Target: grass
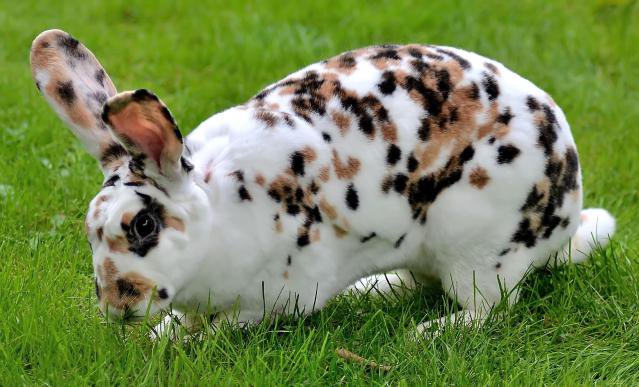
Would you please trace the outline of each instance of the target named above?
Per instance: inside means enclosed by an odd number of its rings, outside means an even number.
[[[436,1],[420,4],[403,1],[386,1],[373,4],[319,1],[302,3],[201,1],[169,2],[113,0],[106,2],[10,2],[0,8],[0,155],[0,385],[41,384],[59,385],[114,384],[338,384],[591,384],[639,384],[639,225],[639,153],[639,2],[618,0],[564,2]],[[523,285],[523,298],[514,308],[497,314],[482,329],[449,328],[441,337],[414,344],[407,337],[414,322],[444,314],[452,306],[438,290],[415,292],[397,301],[341,296],[320,313],[301,320],[288,320],[247,330],[225,329],[194,344],[149,343],[144,326],[107,325],[98,314],[93,293],[90,251],[82,231],[85,209],[101,183],[100,171],[38,94],[32,82],[28,65],[29,44],[39,31],[56,27],[72,32],[97,54],[120,90],[149,87],[166,101],[184,129],[193,127],[210,114],[242,102],[269,83],[302,66],[351,48],[385,42],[425,42],[463,47],[499,60],[551,93],[568,115],[579,150],[583,169],[586,206],[604,206],[618,217],[618,233],[611,247],[596,252],[587,264],[534,273]],[[393,367],[390,372],[368,371],[358,364],[342,362],[334,353],[339,346]]]

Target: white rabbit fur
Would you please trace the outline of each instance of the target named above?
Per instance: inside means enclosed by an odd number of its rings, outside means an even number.
[[[118,93],[94,55],[67,33],[54,29],[40,34],[32,44],[31,61],[35,82],[48,101],[101,164],[106,183],[90,204],[85,226],[92,248],[100,308],[113,316],[134,319],[172,307],[192,322],[201,314],[230,315],[240,322],[257,322],[267,313],[311,312],[364,276],[409,268],[416,276],[440,279],[445,290],[474,317],[481,318],[533,268],[544,266],[555,255],[560,261],[585,259],[595,243],[605,244],[614,231],[614,219],[604,210],[582,210],[582,186],[575,145],[563,112],[546,93],[497,62],[463,50],[437,46],[378,46],[352,51],[301,70],[272,85],[246,103],[210,117],[190,133],[183,144],[176,124],[163,103],[147,90]],[[517,299],[516,289],[507,295],[511,303]]]

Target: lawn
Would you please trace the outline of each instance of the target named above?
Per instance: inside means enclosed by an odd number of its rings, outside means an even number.
[[[639,385],[639,92],[639,2],[620,0],[580,1],[431,1],[421,4],[405,1],[369,3],[319,1],[282,4],[273,0],[247,3],[190,1],[170,2],[113,0],[108,1],[62,2],[25,1],[5,2],[0,9],[0,252],[0,385],[43,384],[55,385],[118,384],[388,384],[589,384],[594,382]],[[610,247],[595,252],[587,264],[533,273],[522,286],[523,298],[514,308],[496,313],[481,330],[450,327],[439,337],[413,343],[408,334],[417,322],[442,315],[454,306],[436,289],[417,291],[398,300],[342,295],[321,312],[301,320],[285,320],[247,330],[224,329],[195,343],[149,342],[145,325],[127,326],[106,323],[96,307],[90,251],[83,232],[83,219],[88,203],[98,190],[102,177],[94,162],[38,94],[31,78],[27,54],[32,40],[42,29],[64,28],[86,44],[98,56],[120,90],[145,87],[153,90],[167,102],[185,133],[213,113],[245,101],[264,86],[305,65],[352,48],[380,43],[431,43],[458,46],[497,59],[549,92],[564,110],[573,129],[583,169],[586,207],[604,206],[618,218],[618,232]],[[335,352],[340,346],[391,367],[390,372],[342,361]]]

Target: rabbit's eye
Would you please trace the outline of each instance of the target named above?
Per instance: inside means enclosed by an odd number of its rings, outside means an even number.
[[[152,234],[156,231],[157,227],[157,223],[150,215],[146,214],[141,214],[136,216],[133,222],[132,228],[135,235],[140,239],[142,239]]]

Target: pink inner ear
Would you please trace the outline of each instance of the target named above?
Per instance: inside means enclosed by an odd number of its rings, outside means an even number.
[[[130,103],[117,113],[109,116],[109,120],[112,126],[119,134],[130,142],[143,153],[154,160],[159,167],[161,166],[160,158],[164,145],[162,130],[158,123],[154,122],[142,106],[137,103]]]

